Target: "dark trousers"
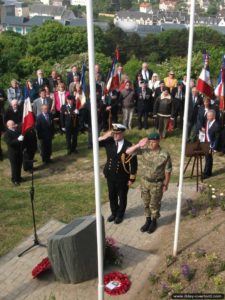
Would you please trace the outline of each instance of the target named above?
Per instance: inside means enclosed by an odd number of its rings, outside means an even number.
[[[127,181],[113,180],[111,180],[107,179],[108,189],[109,198],[110,202],[110,206],[112,215],[119,217],[123,217],[124,214],[126,209],[127,203],[127,198],[128,188]]]
[[[71,151],[72,152],[76,150],[77,146],[78,130],[78,128],[66,128],[66,137],[67,147],[68,151]]]
[[[138,114],[138,128],[141,129],[144,127],[146,130],[148,127],[148,112],[144,111],[139,111]],[[143,117],[143,121],[142,123],[142,119]]]
[[[22,161],[22,153],[18,153],[18,155],[14,155],[10,157],[9,157],[11,168],[11,178],[12,182],[20,182],[21,178]]]
[[[209,153],[205,156],[205,162],[204,175],[208,176],[212,176],[213,160],[213,156],[211,152]]]
[[[52,138],[48,138],[50,139],[46,139],[40,140],[41,154],[43,163],[44,162],[48,162],[50,159],[52,152]]]
[[[177,128],[177,119],[179,115],[180,117],[179,128],[182,129],[183,127],[183,121],[184,109],[184,105],[183,101],[179,100],[180,99],[175,99],[174,104],[174,116],[173,127],[176,128]]]

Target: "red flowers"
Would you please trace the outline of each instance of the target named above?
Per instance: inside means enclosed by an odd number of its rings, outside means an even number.
[[[111,272],[113,273],[106,274],[104,277],[105,292],[109,294],[110,295],[118,295],[126,293],[129,289],[131,285],[131,283],[127,275],[128,274],[123,274],[119,272]]]
[[[46,258],[45,258],[38,264],[33,268],[32,273],[33,278],[35,278],[39,276],[41,274],[47,270],[48,270],[52,267],[51,266],[50,262],[47,256]]]

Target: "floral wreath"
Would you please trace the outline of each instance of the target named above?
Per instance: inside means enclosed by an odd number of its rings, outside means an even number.
[[[105,292],[109,294],[110,295],[120,295],[126,293],[129,289],[131,285],[131,282],[128,277],[127,274],[123,274],[119,272],[111,272],[113,273],[106,274],[104,277],[104,283],[105,289],[104,287]]]
[[[32,273],[33,278],[36,278],[37,277],[44,272],[50,269],[51,269],[51,265],[48,257],[45,258],[38,264],[33,268]]]

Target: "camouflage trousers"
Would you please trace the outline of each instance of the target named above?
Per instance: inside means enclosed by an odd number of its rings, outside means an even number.
[[[144,209],[145,215],[146,217],[159,218],[160,216],[161,201],[163,194],[163,190],[162,192],[163,186],[163,182],[149,182],[143,179],[142,178],[141,187],[141,195],[144,205]]]

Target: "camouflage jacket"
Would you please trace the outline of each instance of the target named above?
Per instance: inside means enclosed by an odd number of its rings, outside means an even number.
[[[165,177],[165,172],[169,172],[169,174],[172,170],[172,162],[169,153],[160,148],[156,151],[151,151],[146,145],[145,147],[138,150],[136,154],[141,155],[142,165],[142,177],[150,181],[163,181]]]

